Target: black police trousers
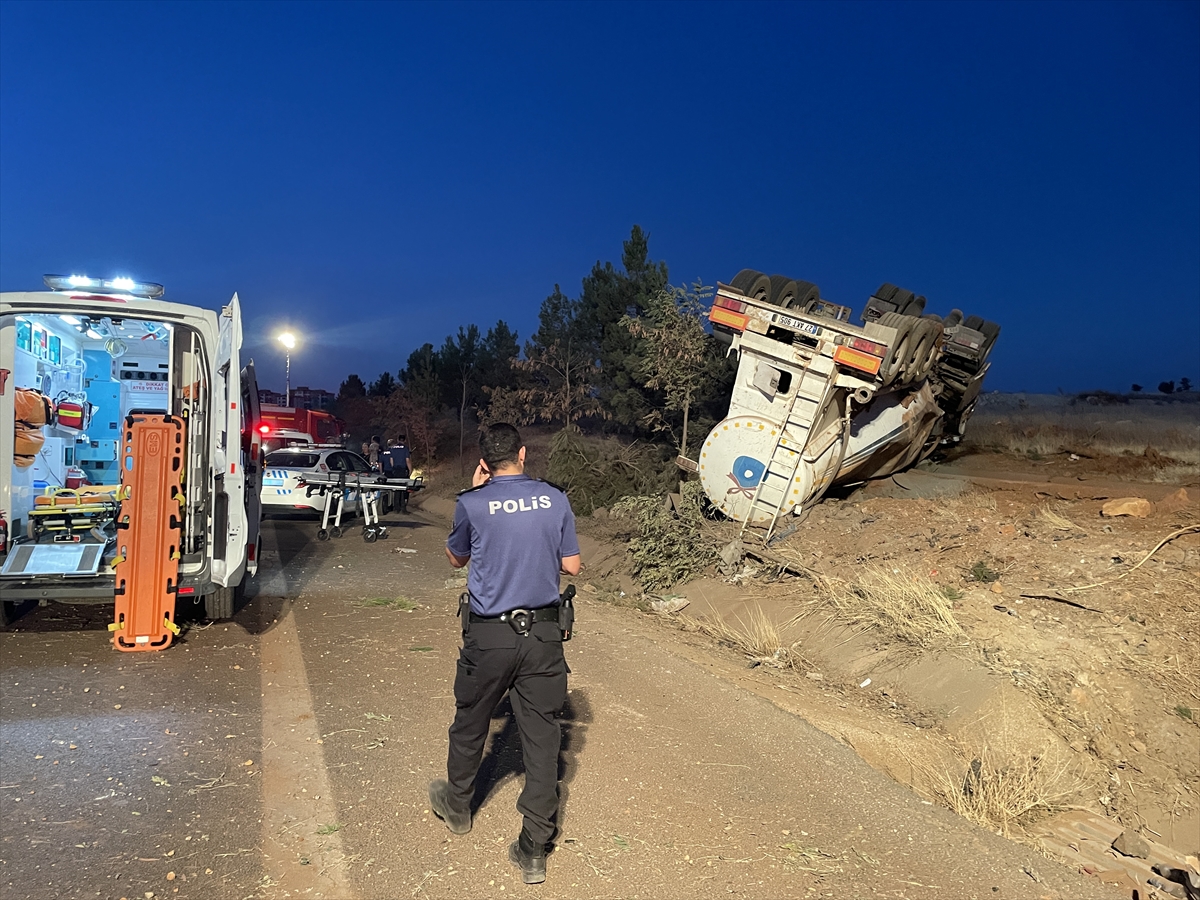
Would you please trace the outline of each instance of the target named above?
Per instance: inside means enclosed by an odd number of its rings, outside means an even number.
[[[568,670],[557,622],[538,622],[527,637],[518,635],[507,623],[472,623],[464,636],[454,684],[456,715],[449,731],[447,777],[458,809],[469,810],[492,714],[507,691],[520,737],[526,782],[516,804],[524,819],[524,829],[535,844],[549,843],[554,835],[559,802],[557,782],[561,731],[557,716],[566,702]]]

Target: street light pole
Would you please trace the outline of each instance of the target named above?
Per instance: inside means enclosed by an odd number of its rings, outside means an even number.
[[[294,335],[289,332],[283,332],[278,338],[281,343],[285,346],[285,407],[291,407],[290,386],[290,352],[295,346],[296,341]]]

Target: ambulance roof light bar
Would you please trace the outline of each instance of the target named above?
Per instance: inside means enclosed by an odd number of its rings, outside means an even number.
[[[92,278],[85,275],[76,275],[64,276],[47,274],[43,279],[46,286],[55,291],[83,291],[99,294],[120,294],[145,299],[160,299],[164,293],[164,287],[160,284],[136,281],[127,277],[119,277],[111,279]]]

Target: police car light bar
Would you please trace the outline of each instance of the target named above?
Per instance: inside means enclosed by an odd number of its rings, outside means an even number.
[[[59,275],[45,275],[43,279],[46,286],[55,291],[83,291],[100,294],[122,294],[143,299],[157,299],[163,296],[164,288],[161,284],[135,281],[125,276],[107,280],[80,275],[63,276]]]

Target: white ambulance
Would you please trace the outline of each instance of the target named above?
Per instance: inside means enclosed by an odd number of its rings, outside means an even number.
[[[165,301],[162,286],[119,277],[109,280],[77,276],[45,276],[48,291],[0,293],[0,517],[8,523],[0,576],[0,603],[5,624],[27,600],[117,604],[116,629],[123,628],[122,595],[133,596],[150,581],[180,603],[202,602],[209,618],[231,617],[245,580],[256,572],[260,543],[258,396],[252,361],[241,362],[242,322],[237,294],[220,312]],[[138,454],[158,454],[166,446],[168,463],[156,469]],[[138,437],[141,424],[159,431]]]

